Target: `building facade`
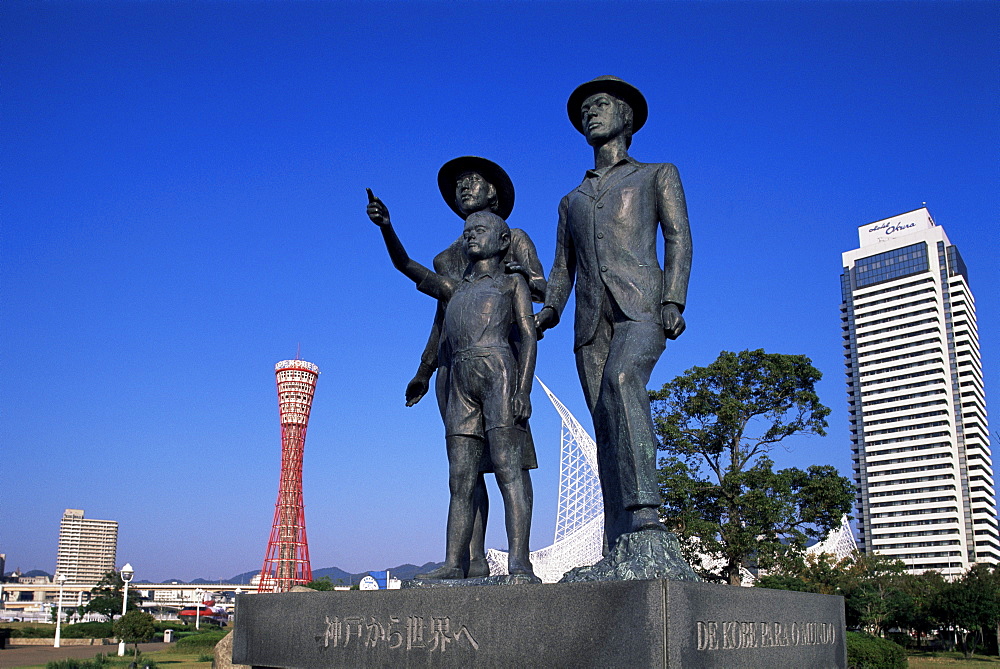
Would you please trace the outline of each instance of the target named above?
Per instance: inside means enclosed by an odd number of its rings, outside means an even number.
[[[61,519],[56,570],[56,574],[64,574],[67,578],[67,583],[85,583],[96,584],[107,572],[116,570],[116,560],[118,525],[117,521],[90,519],[84,518],[84,510],[66,509]]]
[[[930,569],[957,576],[976,562],[1000,563],[1000,540],[975,307],[966,266],[942,228],[936,225],[926,207],[859,227],[859,248],[843,253],[841,316],[845,358],[860,549],[902,560],[913,574]]]

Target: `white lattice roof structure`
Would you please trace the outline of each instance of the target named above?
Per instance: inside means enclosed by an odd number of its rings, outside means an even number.
[[[604,522],[603,503],[598,472],[595,442],[577,420],[542,381],[538,381],[562,419],[559,493],[554,544],[530,553],[535,574],[545,583],[556,583],[570,568],[593,565],[602,558]],[[491,549],[486,553],[491,575],[507,574],[507,552]]]
[[[818,554],[825,553],[833,555],[838,561],[857,554],[859,549],[848,521],[848,516],[844,514],[839,528],[833,531],[823,540],[807,548],[806,554]]]

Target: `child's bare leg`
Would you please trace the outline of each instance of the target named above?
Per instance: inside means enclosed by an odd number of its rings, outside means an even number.
[[[479,473],[473,495],[474,521],[470,544],[469,565],[465,575],[470,578],[488,576],[490,571],[486,560],[485,543],[485,537],[489,508],[489,502],[484,475]]]
[[[451,436],[446,438],[449,461],[449,477],[450,499],[446,535],[446,552],[445,565],[425,574],[418,574],[416,578],[435,579],[458,579],[466,577],[462,562],[468,559],[474,520],[473,493],[479,474],[479,464],[484,442],[478,438],[463,436]]]
[[[522,468],[521,473],[525,494],[527,509],[527,523],[530,532],[531,519],[533,508],[533,487],[530,475],[530,470]]]
[[[474,503],[474,492],[477,482],[481,478],[478,470],[484,442],[478,438],[463,436],[447,437],[447,443],[449,462],[449,486],[451,495],[450,499],[447,530],[446,564],[450,567],[462,568],[462,563],[469,554],[469,547],[473,529],[475,512]]]
[[[530,510],[528,491],[525,486],[526,471],[521,468],[522,463],[519,436],[515,428],[495,428],[487,432],[497,480],[505,505],[505,517],[509,548],[508,571],[511,575],[520,574],[533,574],[529,558]]]

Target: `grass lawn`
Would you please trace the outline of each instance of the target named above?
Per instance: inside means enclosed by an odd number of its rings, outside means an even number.
[[[966,660],[962,652],[910,652],[907,657],[909,669],[936,669],[940,668],[959,669],[1000,669],[1000,657],[994,656],[974,655],[972,659]]]
[[[158,667],[167,667],[171,669],[210,669],[212,664],[212,650],[180,651],[174,649],[144,654],[143,658],[155,662]]]
[[[154,662],[159,667],[170,669],[210,669],[212,665],[212,651],[199,650],[186,652],[170,649],[168,650],[141,654],[140,661],[140,667],[143,660]],[[121,658],[116,657],[110,658],[109,667],[128,667],[132,661],[132,655],[129,653]],[[16,669],[45,669],[46,664],[21,667]]]

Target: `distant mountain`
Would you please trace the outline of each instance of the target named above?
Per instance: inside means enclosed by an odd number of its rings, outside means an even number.
[[[47,572],[40,570],[32,570],[19,575],[22,577],[34,577],[43,576],[49,578],[50,580],[54,577]],[[0,574],[0,578],[12,578],[17,571],[16,568],[14,571],[10,571]]]
[[[329,576],[331,581],[336,585],[340,580],[343,584],[357,585],[364,576],[370,575],[368,571],[353,574],[349,574],[335,567],[322,569],[313,572],[314,579]],[[390,576],[402,580],[411,580],[416,574],[430,571],[444,564],[443,563],[429,562],[421,566],[416,566],[410,563],[388,568]],[[370,570],[375,572],[387,570]]]
[[[313,570],[313,578],[318,579],[324,577],[328,577],[334,585],[357,585],[363,577],[368,576],[368,571],[352,574],[336,567]],[[163,579],[160,583],[172,583],[196,585],[222,583],[237,585],[248,585],[253,577],[258,574],[258,569],[241,573],[230,578],[220,581],[197,578],[190,581],[174,578]],[[430,571],[442,565],[438,562],[429,562],[421,566],[408,563],[394,567],[387,568],[391,576],[403,580],[411,580],[416,574]],[[51,578],[50,574],[41,570],[32,570],[21,575],[28,577],[35,576],[45,576]],[[147,584],[152,582],[144,579],[135,582],[135,584]],[[12,572],[8,572],[5,576],[10,576]],[[385,571],[384,569],[370,571]]]
[[[408,563],[397,567],[393,569],[389,569],[391,576],[404,580],[411,580],[419,573],[425,573],[433,570],[443,565],[443,562],[429,562],[419,567]]]
[[[40,570],[32,570],[21,575],[27,577],[32,577],[43,576],[47,577],[51,579],[53,576],[47,572]]]
[[[368,571],[352,574],[336,567],[329,567],[313,570],[312,574],[314,579],[328,577],[334,585],[357,585],[363,577],[368,575]],[[387,568],[391,576],[403,580],[411,580],[416,574],[431,571],[444,563],[429,562],[421,566],[417,566],[409,563],[394,567]],[[246,585],[259,571],[244,572],[221,582],[231,584]],[[203,579],[196,579],[190,583],[208,583]]]
[[[244,585],[249,584],[251,579],[258,573],[258,569],[253,571],[250,571],[239,574],[222,582],[238,585]]]
[[[364,575],[367,575],[367,572],[357,575],[353,575],[336,567],[324,568],[313,571],[313,579],[328,577],[334,585],[350,585],[357,584]]]

